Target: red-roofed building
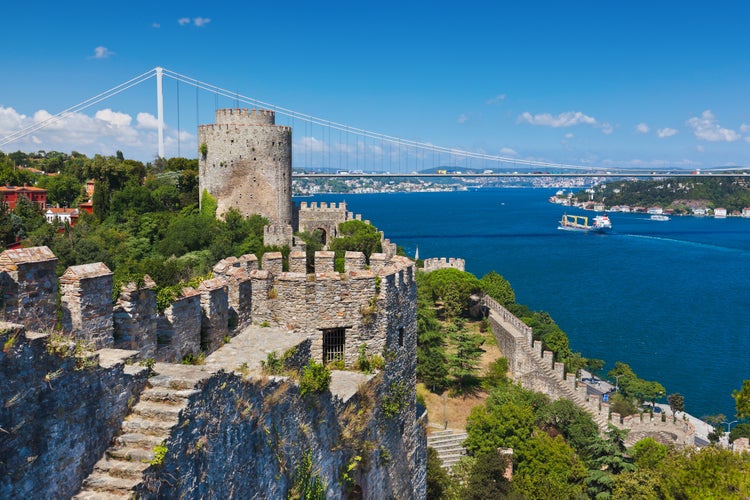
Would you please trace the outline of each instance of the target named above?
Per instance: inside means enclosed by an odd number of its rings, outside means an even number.
[[[46,208],[47,189],[33,187],[24,185],[23,187],[13,186],[6,186],[0,187],[0,195],[3,201],[11,210],[14,209],[19,200],[19,196],[24,196],[34,204],[43,209]]]

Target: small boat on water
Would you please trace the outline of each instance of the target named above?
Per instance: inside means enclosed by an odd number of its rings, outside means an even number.
[[[563,214],[558,229],[568,231],[577,231],[603,233],[608,232],[612,230],[612,225],[610,220],[606,214],[595,216],[591,224],[589,224],[589,217],[585,216],[571,215]]]
[[[659,221],[669,221],[670,219],[670,217],[666,215],[659,214],[655,214],[650,216],[650,220]]]

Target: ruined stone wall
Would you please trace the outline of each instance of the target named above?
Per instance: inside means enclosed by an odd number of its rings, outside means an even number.
[[[220,278],[216,278],[203,281],[199,287],[201,311],[202,315],[201,322],[201,349],[208,352],[213,352],[224,344],[224,340],[229,334],[228,324],[229,316],[229,311],[228,290],[224,280]]]
[[[199,153],[199,187],[201,199],[204,189],[218,201],[217,215],[221,216],[231,208],[235,208],[245,215],[260,214],[269,219],[272,224],[292,225],[291,180],[291,158],[292,132],[290,127],[275,125],[275,112],[266,110],[220,109],[216,111],[215,124],[199,125],[198,141],[202,148],[205,143],[205,154]]]
[[[108,350],[100,351],[91,358],[75,357],[73,347],[58,340],[50,348],[49,335],[25,332],[22,326],[3,323],[0,327],[0,340],[5,346],[0,353],[0,473],[0,498],[69,498],[77,492],[83,478],[89,474],[117,431],[131,404],[146,384],[146,369],[136,365],[125,365],[125,360],[136,352]]]

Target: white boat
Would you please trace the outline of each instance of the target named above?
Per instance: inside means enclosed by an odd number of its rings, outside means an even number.
[[[650,220],[659,221],[669,221],[670,219],[670,217],[666,215],[659,214],[655,214],[650,216]]]
[[[612,227],[611,221],[606,214],[595,216],[592,223],[589,225],[589,217],[585,216],[571,215],[563,214],[558,229],[568,231],[576,231],[604,233],[611,231]]]

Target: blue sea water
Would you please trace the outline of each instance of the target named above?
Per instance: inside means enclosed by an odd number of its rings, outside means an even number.
[[[737,218],[719,219],[675,216],[668,222],[651,221],[643,214],[609,214],[615,231],[606,235],[559,231],[556,226],[563,213],[593,215],[546,201],[556,190],[528,188],[442,193],[410,193],[355,195],[320,195],[306,201],[347,202],[349,211],[362,214],[413,257],[418,246],[420,257],[458,257],[466,259],[467,270],[480,277],[493,269],[507,278],[515,290],[517,301],[533,309],[548,311],[568,336],[573,350],[608,362],[607,371],[616,360],[628,363],[641,378],[662,382],[668,394],[677,392],[685,396],[686,411],[697,416],[721,413],[731,418],[736,412],[731,392],[741,387],[743,379],[750,379],[750,220]]]

